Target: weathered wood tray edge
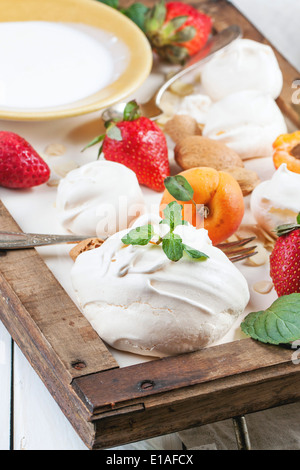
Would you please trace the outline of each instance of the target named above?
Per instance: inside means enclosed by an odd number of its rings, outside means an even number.
[[[68,296],[59,286],[41,258],[35,250],[22,250],[0,258],[0,317],[3,323],[81,438],[90,449],[106,448],[200,425],[300,400],[300,368],[292,360],[293,350],[263,344],[247,339],[180,356],[157,360],[121,369],[79,312],[75,316],[79,326],[76,330],[78,342],[65,352],[55,335],[59,333],[56,320],[67,326],[69,342],[73,332],[74,308]],[[267,42],[230,3],[221,0],[218,4],[206,2],[196,3],[216,18],[215,27],[221,29],[231,23],[241,24],[245,37]],[[298,74],[281,55],[276,54],[285,74],[285,87],[278,103],[285,114],[299,127],[299,114],[291,102],[291,86]],[[30,296],[35,297],[29,285],[23,287],[25,273],[31,276],[34,272],[38,276],[45,275],[46,279],[40,285],[50,282],[56,285],[58,297],[42,289],[34,303]],[[17,226],[4,207],[0,204],[0,217],[8,230],[16,230]],[[40,300],[47,314],[52,307],[53,320],[50,326],[38,309]],[[57,318],[57,307],[62,303],[65,319]],[[26,289],[25,295],[18,295],[22,288]],[[86,343],[88,349],[80,350]]]

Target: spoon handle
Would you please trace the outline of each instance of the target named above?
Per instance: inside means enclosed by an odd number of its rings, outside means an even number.
[[[186,74],[196,68],[207,59],[222,49],[228,46],[235,40],[242,36],[242,32],[241,28],[237,25],[232,25],[209,39],[204,48],[197,53],[189,59],[181,69],[177,72],[169,79],[165,82],[157,92],[156,96],[155,103],[158,107],[162,96],[165,91],[169,88],[172,83]]]

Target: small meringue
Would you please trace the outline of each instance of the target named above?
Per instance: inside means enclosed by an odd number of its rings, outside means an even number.
[[[119,231],[128,228],[139,216],[145,212],[145,205],[144,198],[135,173],[124,165],[114,162],[99,160],[84,165],[69,172],[66,177],[60,180],[57,190],[56,206],[58,213],[58,217],[64,228],[78,235],[96,236],[100,238],[106,238]]]
[[[248,39],[240,39],[235,41],[228,47],[213,57],[204,67],[202,73],[202,84],[206,92],[212,100],[217,101],[225,97],[234,92],[246,90],[256,90],[270,95],[273,99],[277,99],[281,92],[283,84],[283,77],[277,59],[273,50],[270,46]]]
[[[251,195],[250,204],[251,211],[258,224],[267,232],[275,236],[274,230],[277,226],[289,223],[295,223],[297,215],[300,211],[300,174],[289,171],[286,164],[282,164],[275,172],[271,179],[260,183],[254,190]]]
[[[281,111],[272,97],[259,91],[248,90],[234,93],[213,104],[209,110],[206,122],[203,131],[203,136],[222,142],[232,149],[236,151],[243,160],[255,157],[268,157],[272,156],[273,150],[272,144],[278,136],[287,132],[287,126]]]

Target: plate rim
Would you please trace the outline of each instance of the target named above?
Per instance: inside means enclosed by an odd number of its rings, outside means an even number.
[[[43,121],[80,116],[103,110],[107,107],[125,99],[139,88],[151,73],[153,62],[153,55],[151,46],[145,34],[136,24],[122,13],[106,5],[95,0],[43,0],[43,9],[39,9],[40,0],[0,0],[0,10],[6,10],[5,15],[1,15],[0,22],[13,21],[48,21],[62,23],[76,23],[94,27],[116,34],[131,52],[128,64],[117,80],[97,92],[75,102],[57,107],[32,110],[0,109],[0,119],[15,121]],[[117,31],[108,23],[105,29],[100,27],[98,23],[103,21],[103,17],[112,20],[112,25],[123,26]],[[108,96],[85,104],[81,103],[100,93],[107,92]],[[93,17],[93,24],[87,21],[86,16],[79,18],[78,14],[84,11],[85,15]],[[70,21],[64,20],[66,12],[70,12]],[[59,16],[63,10],[63,19]],[[35,18],[30,20],[31,15]],[[111,94],[108,89],[112,88]],[[26,3],[26,9],[23,8]],[[134,70],[134,74],[130,71]]]

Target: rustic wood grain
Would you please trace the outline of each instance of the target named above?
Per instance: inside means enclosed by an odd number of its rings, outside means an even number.
[[[105,345],[52,274],[36,250],[14,250],[7,252],[6,256],[0,256],[0,271],[4,279],[10,286],[28,313],[33,325],[37,325],[41,340],[39,345],[41,356],[45,345],[50,344],[53,350],[63,365],[64,378],[70,383],[74,377],[116,367],[118,366],[112,355],[108,351]],[[0,201],[0,230],[15,231],[21,230]],[[11,332],[13,325],[8,322],[7,329]],[[26,348],[27,344],[23,342],[21,349]],[[0,313],[0,319],[3,319],[3,309]],[[39,335],[34,340],[38,341]]]
[[[73,381],[74,386],[94,416],[101,411],[108,409],[115,409],[120,405],[124,406],[133,400],[143,399],[148,396],[187,387],[249,372],[254,370],[260,373],[267,368],[271,367],[275,368],[280,365],[290,365],[292,353],[290,349],[275,346],[262,344],[251,339],[246,339],[209,348],[190,354],[185,354],[175,357],[170,357],[152,361],[147,363],[135,365],[117,370],[113,370],[78,378]],[[300,366],[293,365],[294,371],[300,373]],[[110,387],[113,382],[114,388]]]

